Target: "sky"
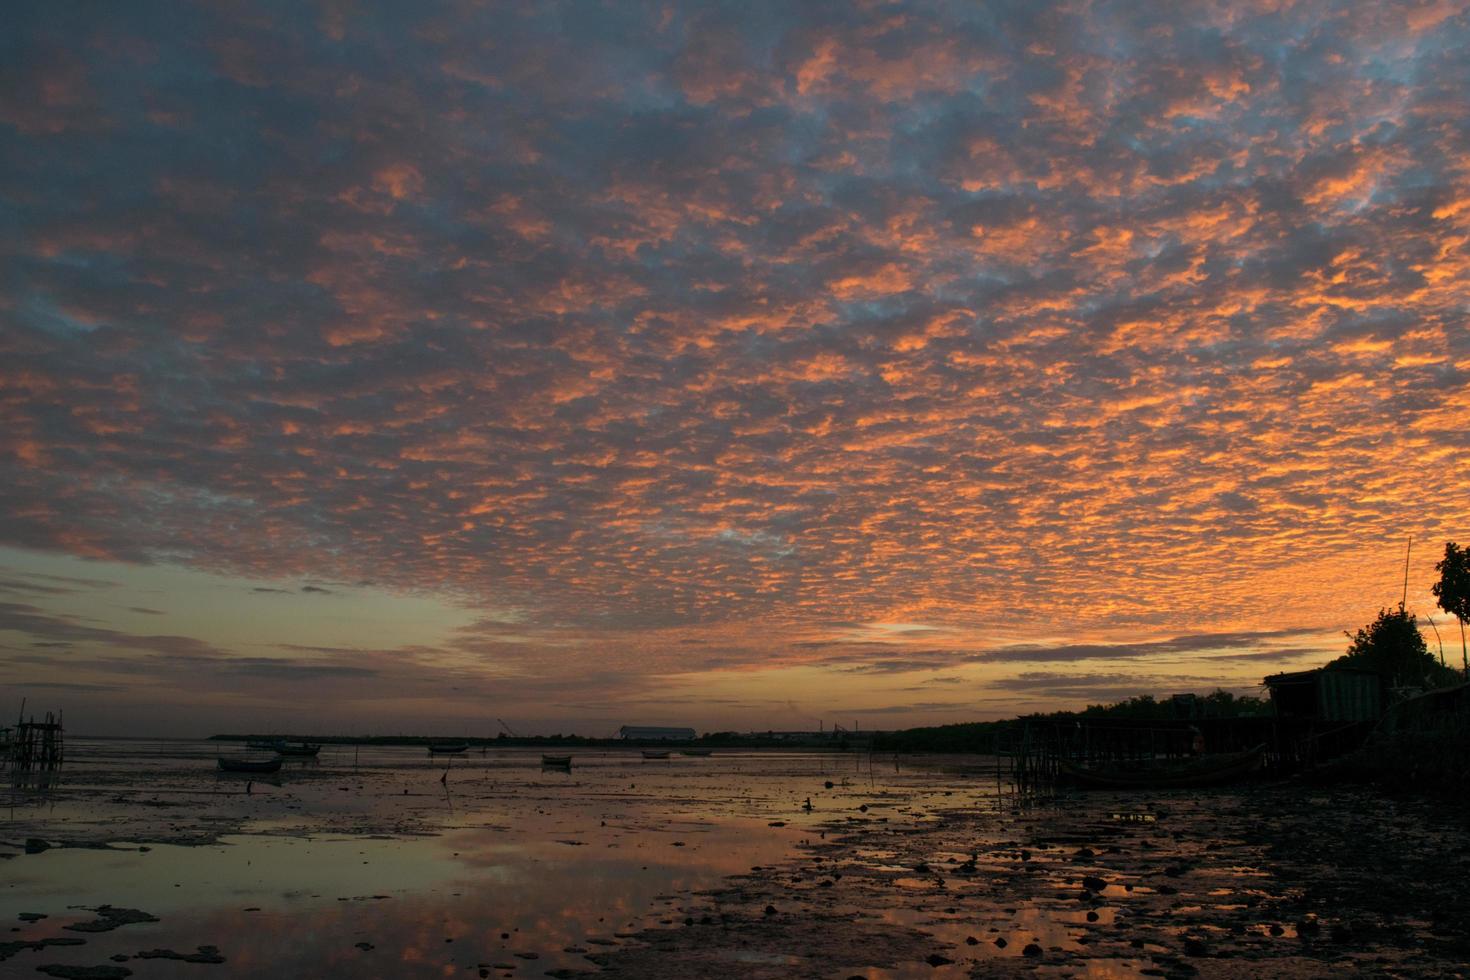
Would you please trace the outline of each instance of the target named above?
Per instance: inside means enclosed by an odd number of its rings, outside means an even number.
[[[1401,599],[1409,535],[1408,607],[1435,616],[1452,660],[1459,637],[1428,593],[1444,541],[1470,539],[1470,13],[1465,2],[526,3],[264,2],[65,4],[11,3],[0,50],[0,711],[64,709],[74,731],[190,735],[222,730],[385,733],[611,732],[623,723],[726,729],[886,728],[991,718],[1175,690],[1258,692],[1260,677],[1341,654],[1351,631]]]

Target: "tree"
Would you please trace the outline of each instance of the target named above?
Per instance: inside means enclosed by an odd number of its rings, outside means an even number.
[[[1440,665],[1429,651],[1417,624],[1416,616],[1401,606],[1392,611],[1381,608],[1376,619],[1367,626],[1359,629],[1356,635],[1347,634],[1352,641],[1345,655],[1332,662],[1329,666],[1349,666],[1373,670],[1387,677],[1393,684],[1416,683],[1441,684],[1453,677],[1453,673]]]
[[[1431,587],[1441,609],[1458,618],[1462,640],[1462,660],[1464,672],[1470,676],[1470,653],[1467,654],[1465,626],[1470,617],[1470,548],[1462,549],[1453,542],[1446,542],[1444,558],[1434,566],[1440,574],[1440,580]]]

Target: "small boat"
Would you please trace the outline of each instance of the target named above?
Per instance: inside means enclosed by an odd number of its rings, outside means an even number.
[[[217,762],[219,770],[223,772],[242,773],[274,773],[280,770],[283,760],[279,757],[263,760],[236,758],[218,757]]]
[[[1085,788],[1114,789],[1186,788],[1219,785],[1242,779],[1261,768],[1267,746],[1262,744],[1241,752],[1205,755],[1185,760],[1155,760],[1094,766],[1082,766],[1063,761],[1059,764],[1060,775]]]
[[[712,750],[707,748],[699,749],[687,749],[681,750],[681,755],[692,757],[708,757],[712,754]]]
[[[316,757],[321,749],[321,744],[310,744],[303,742],[291,744],[283,741],[275,744],[272,749],[281,756],[302,757]]]
[[[572,761],[572,755],[560,755],[542,754],[541,759],[542,765],[547,767],[564,768],[570,768]]]
[[[462,753],[466,751],[468,747],[468,743],[464,741],[457,741],[455,742],[430,742],[428,745],[428,751],[432,754],[453,754]]]
[[[274,751],[280,743],[280,740],[271,739],[269,740],[250,740],[246,742],[246,748],[250,750],[265,751]]]
[[[670,751],[642,750],[642,756],[644,760],[666,760],[670,758]]]

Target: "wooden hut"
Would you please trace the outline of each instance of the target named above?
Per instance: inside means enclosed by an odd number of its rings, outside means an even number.
[[[1378,672],[1357,668],[1328,666],[1311,670],[1275,674],[1264,678],[1277,718],[1295,718],[1337,722],[1364,722],[1377,720],[1385,710],[1384,679]]]

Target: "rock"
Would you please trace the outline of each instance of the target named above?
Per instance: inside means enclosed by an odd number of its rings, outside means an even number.
[[[373,950],[375,948],[373,944],[365,941],[361,941],[354,944],[355,947],[364,952]]]
[[[1042,949],[1037,943],[1028,943],[1023,949],[1023,956],[1031,958],[1041,957],[1044,954]]]
[[[955,961],[935,952],[929,955],[925,961],[932,967],[936,967],[951,964]]]
[[[35,838],[27,838],[24,843],[24,849],[26,854],[37,854],[48,850],[51,846],[46,840]]]
[[[95,933],[110,931],[128,924],[159,922],[157,917],[137,909],[119,908],[108,905],[104,905],[91,909],[99,917],[93,920],[66,925],[64,929],[80,932]]]
[[[24,950],[32,950],[39,951],[49,946],[68,946],[85,945],[85,940],[68,937],[56,937],[30,941],[0,942],[0,962],[5,960]]]
[[[830,789],[834,788],[834,783],[831,780],[825,781],[824,786],[826,789]]]
[[[64,980],[121,980],[132,975],[132,971],[126,967],[105,965],[97,966],[82,966],[50,964],[36,967],[41,973]]]
[[[1275,937],[1279,937],[1283,935],[1285,931],[1281,925],[1274,923],[1270,925],[1268,930],[1269,934]]]
[[[976,937],[972,936],[967,936],[965,940],[966,944],[971,946],[978,945],[979,941]]]
[[[1096,876],[1083,876],[1082,883],[1085,889],[1095,892],[1103,892],[1107,886],[1107,882],[1103,879]]]
[[[769,916],[777,914],[776,908],[772,905],[767,905],[764,910],[764,915]]]
[[[1098,922],[1100,917],[1096,911],[1089,910],[1086,914],[1086,920],[1089,922]]]
[[[1095,852],[1091,849],[1087,847],[1084,847],[1075,852],[1074,857],[1081,859],[1091,859],[1095,857]]]
[[[1183,945],[1185,955],[1191,957],[1203,957],[1208,955],[1208,949],[1203,939],[1196,936],[1185,936]]]
[[[994,945],[1000,949],[1005,949],[1008,945],[1008,941],[1003,937],[998,937],[994,941]]]
[[[135,958],[144,959],[169,959],[184,962],[203,964],[221,964],[225,962],[224,957],[220,955],[217,946],[199,946],[196,953],[183,954],[170,949],[154,949],[137,953]]]

